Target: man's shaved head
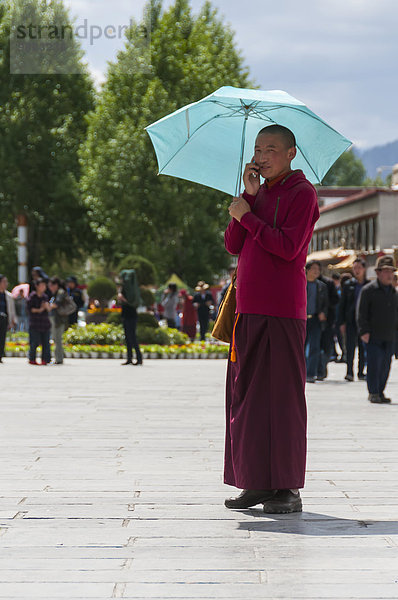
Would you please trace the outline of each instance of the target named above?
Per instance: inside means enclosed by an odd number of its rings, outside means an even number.
[[[295,137],[291,130],[283,126],[275,124],[276,125],[271,125],[263,128],[259,132],[257,137],[263,134],[267,134],[278,135],[283,141],[287,148],[296,147],[296,142]]]

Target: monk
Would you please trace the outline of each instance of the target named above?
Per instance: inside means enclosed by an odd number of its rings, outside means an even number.
[[[319,213],[316,190],[300,170],[291,170],[291,163],[296,155],[296,141],[293,133],[283,126],[271,125],[261,130],[256,139],[253,160],[245,166],[243,178],[245,190],[240,198],[234,198],[229,208],[232,219],[225,233],[225,247],[230,254],[238,256],[236,300],[237,308],[228,364],[226,388],[226,434],[224,483],[244,490],[237,497],[225,500],[227,508],[243,509],[263,503],[265,513],[282,513],[301,512],[302,506],[299,489],[304,487],[306,459],[306,430],[307,418],[305,394],[306,369],[304,351],[306,328],[306,279],[304,269],[308,247]],[[266,181],[260,186],[260,175]]]

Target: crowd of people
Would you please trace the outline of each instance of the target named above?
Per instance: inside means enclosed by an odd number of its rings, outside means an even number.
[[[384,392],[390,370],[392,355],[398,356],[397,340],[398,314],[398,279],[393,257],[386,255],[378,258],[375,269],[377,278],[372,282],[367,279],[367,264],[362,258],[356,258],[353,264],[352,273],[335,274],[330,278],[323,276],[320,262],[315,260],[308,261],[305,268],[307,281],[307,320],[305,349],[308,384],[324,380],[328,375],[327,364],[333,360],[346,364],[345,381],[354,382],[354,356],[358,348],[357,380],[367,381],[369,401],[373,403],[391,403],[390,399],[385,397]]]
[[[37,365],[37,350],[40,345],[42,349],[40,365],[63,364],[64,356],[62,337],[65,330],[70,326],[78,322],[78,313],[85,305],[85,299],[75,276],[68,277],[65,282],[57,277],[48,277],[41,267],[34,267],[31,272],[31,280],[29,284],[21,284],[13,289],[13,295],[7,290],[8,282],[6,275],[0,275],[0,363],[5,352],[6,332],[10,330],[29,333],[29,364]],[[177,285],[171,282],[163,293],[155,314],[159,320],[165,319],[168,327],[178,329],[186,333],[193,343],[199,330],[200,340],[205,341],[209,328],[210,319],[214,319],[217,312],[217,305],[229,283],[229,279],[221,292],[218,302],[214,300],[209,284],[201,280],[197,284],[193,295],[184,289],[178,290]],[[120,308],[127,349],[127,361],[123,364],[142,364],[142,356],[136,334],[137,322],[137,310],[140,298],[139,287],[134,270],[125,270],[117,280],[118,288],[117,304]],[[54,357],[51,358],[51,339],[54,344]],[[137,360],[133,363],[133,350]],[[129,279],[133,275],[134,285]],[[137,288],[135,296],[132,286]]]
[[[70,275],[65,282],[55,276],[49,278],[42,268],[37,266],[32,269],[30,283],[19,285],[15,297],[7,290],[8,280],[5,275],[0,274],[0,364],[5,352],[6,333],[10,329],[29,333],[29,364],[34,365],[63,364],[64,354],[62,336],[67,327],[77,322],[79,309],[83,307],[85,303],[82,292],[79,288],[76,277]],[[55,343],[54,358],[51,357],[50,338]],[[37,350],[40,345],[42,349],[40,364],[37,360]]]
[[[398,337],[395,333],[398,325],[398,280],[392,256],[381,256],[376,263],[376,280],[372,282],[367,278],[367,264],[362,258],[355,258],[351,273],[333,273],[331,278],[323,276],[321,263],[316,260],[309,260],[305,267],[307,283],[307,315],[305,349],[307,383],[322,381],[328,377],[328,363],[334,361],[346,364],[345,381],[354,382],[354,361],[356,349],[358,353],[356,377],[368,383],[369,400],[373,403],[390,403],[383,393],[388,379],[392,355],[398,356]],[[69,325],[77,323],[79,310],[84,307],[85,301],[75,276],[69,276],[64,283],[57,277],[48,277],[40,267],[33,267],[30,284],[19,285],[16,296],[9,293],[7,276],[0,274],[0,363],[4,354],[7,329],[29,332],[29,363],[37,366],[37,347],[42,346],[41,365],[62,364],[64,359],[62,336]],[[194,342],[199,325],[200,340],[205,340],[211,318],[215,318],[217,309],[228,287],[234,270],[231,266],[228,278],[215,301],[207,282],[198,281],[194,295],[183,289],[179,291],[176,284],[170,283],[162,295],[159,316],[165,319],[168,327],[181,329]],[[134,348],[137,359],[135,364],[142,364],[142,357],[136,335],[137,306],[126,300],[127,288],[119,287],[118,303],[121,307],[127,348],[127,364],[132,364],[132,353]],[[51,359],[50,338],[54,343],[54,357]]]
[[[199,333],[201,341],[205,341],[210,319],[215,317],[217,310],[217,306],[210,289],[210,285],[201,280],[197,284],[193,295],[189,294],[187,290],[183,289],[178,291],[176,284],[170,283],[164,292],[161,302],[163,309],[163,315],[167,322],[168,327],[181,329],[193,342],[196,336],[197,324],[199,324]]]

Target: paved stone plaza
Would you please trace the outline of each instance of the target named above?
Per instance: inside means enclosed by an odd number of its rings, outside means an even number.
[[[391,406],[368,404],[365,382],[345,383],[343,365],[332,365],[330,380],[308,386],[309,426],[309,454],[307,484],[303,493],[304,513],[267,517],[260,509],[229,511],[222,505],[225,497],[235,492],[222,484],[224,417],[223,397],[226,360],[148,360],[143,367],[121,367],[118,360],[67,360],[63,367],[31,367],[24,359],[10,358],[0,365],[1,387],[0,420],[1,433],[0,548],[0,599],[172,599],[305,599],[365,599],[398,598],[398,451],[397,430],[398,408],[398,364],[394,366],[387,392],[395,399]]]

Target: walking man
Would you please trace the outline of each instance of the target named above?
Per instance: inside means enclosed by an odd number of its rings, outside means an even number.
[[[359,334],[367,349],[367,383],[369,395],[368,399],[372,403],[390,403],[391,399],[384,397],[384,391],[389,375],[392,355],[394,351],[394,344],[398,321],[398,294],[393,284],[395,270],[393,256],[385,255],[377,259],[376,266],[377,280],[364,286],[360,296],[358,314],[358,320]]]
[[[321,351],[318,366],[318,380],[322,380],[326,379],[328,372],[327,366],[331,359],[334,345],[334,329],[336,317],[336,307],[339,302],[339,297],[334,283],[332,279],[323,275],[320,262],[318,262],[320,270],[319,281],[325,285],[327,289],[328,303],[327,318],[323,325],[321,336]]]
[[[200,337],[201,341],[205,341],[209,323],[210,317],[210,309],[214,304],[214,300],[212,295],[209,289],[209,285],[203,281],[199,281],[195,289],[195,294],[193,298],[193,305],[197,310],[198,317],[200,328]]]
[[[366,263],[362,258],[358,258],[354,261],[352,269],[354,277],[347,281],[342,287],[341,299],[338,312],[341,333],[346,336],[347,365],[346,380],[352,382],[354,378],[353,366],[356,346],[358,346],[358,380],[366,380],[366,376],[364,372],[366,361],[366,353],[365,348],[359,336],[356,316],[360,294],[362,289],[369,281],[366,277]]]
[[[305,267],[307,282],[307,314],[306,333],[305,348],[307,375],[306,380],[310,383],[315,383],[321,355],[321,340],[322,332],[327,320],[328,308],[328,290],[326,284],[319,279],[321,271],[320,265],[318,261],[312,260],[307,263]]]
[[[239,496],[225,501],[226,507],[241,509],[263,503],[266,514],[302,511],[299,489],[304,486],[306,455],[306,405],[304,392],[306,375],[304,344],[306,332],[306,280],[304,270],[308,246],[319,213],[315,189],[300,170],[291,171],[291,162],[297,154],[294,134],[284,126],[272,125],[260,131],[256,139],[254,159],[246,165],[243,177],[245,190],[241,198],[235,198],[228,209],[232,219],[225,233],[225,247],[230,254],[239,255],[237,274],[237,312],[229,357],[226,387],[226,434],[224,482],[244,490]],[[260,186],[260,175],[266,180]]]

